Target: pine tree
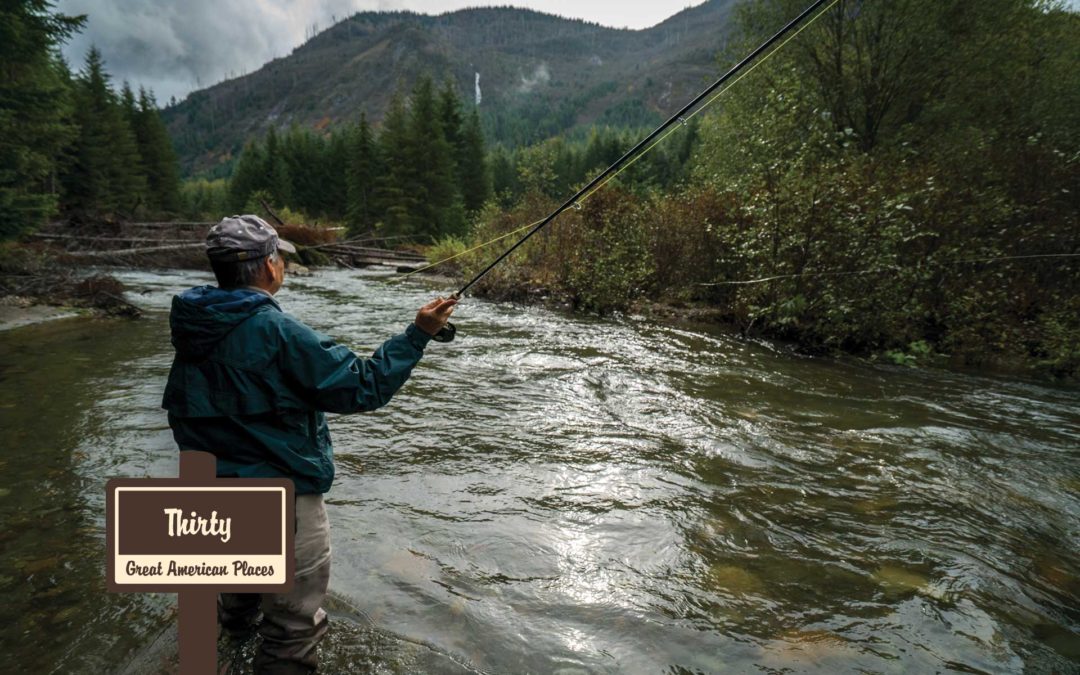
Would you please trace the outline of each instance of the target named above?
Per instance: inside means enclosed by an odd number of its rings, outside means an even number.
[[[431,77],[423,76],[416,82],[412,94],[406,150],[409,163],[415,177],[413,189],[418,197],[416,207],[412,214],[412,231],[429,236],[434,239],[451,234],[459,234],[464,225],[463,214],[456,213],[455,203],[460,201],[454,179],[454,161],[452,149],[446,138],[436,101]]]
[[[78,79],[76,88],[77,96],[76,118],[79,128],[79,135],[73,146],[73,162],[63,177],[67,206],[79,212],[92,215],[119,214],[130,214],[144,199],[146,184],[141,171],[141,161],[133,132],[125,116],[122,105],[111,88],[99,51],[93,47],[88,54],[85,69]]]
[[[128,123],[134,130],[137,125],[138,119],[138,108],[134,94],[128,82],[125,80],[121,88],[120,101],[121,108]]]
[[[267,178],[266,189],[270,196],[274,206],[284,206],[292,202],[292,189],[288,166],[280,139],[275,128],[271,126],[266,135],[265,151],[263,172]]]
[[[375,182],[376,211],[382,215],[387,234],[412,234],[412,216],[418,196],[415,192],[408,147],[408,124],[406,108],[400,91],[395,91],[384,116],[378,142],[380,160],[384,169]]]
[[[158,111],[153,95],[140,88],[137,112],[135,118],[134,129],[143,163],[143,172],[146,177],[148,190],[148,206],[156,212],[167,214],[176,212],[180,206],[179,188],[180,184],[178,162],[172,142]]]
[[[110,161],[108,132],[92,108],[95,102],[91,96],[86,78],[81,78],[76,84],[75,92],[76,102],[75,113],[78,135],[71,149],[71,161],[62,177],[65,207],[77,213],[89,213],[99,211],[110,199],[110,190],[107,167]],[[100,73],[100,55],[92,48],[87,60],[89,74]],[[101,108],[107,104],[102,100]]]
[[[145,205],[147,184],[143,169],[143,163],[128,112],[129,104],[134,114],[134,100],[119,99],[107,84],[108,76],[104,79],[107,105],[102,120],[109,132],[111,142],[110,146],[109,178],[111,193],[107,206],[109,211],[119,214],[130,215],[140,206]]]
[[[287,193],[288,201],[283,201],[285,192],[279,196],[280,189],[275,188],[271,190],[279,205],[292,207],[307,213],[318,213],[323,211],[322,196],[324,185],[324,176],[322,175],[323,141],[307,130],[302,129],[295,122],[281,139],[281,161],[286,168],[289,186]],[[276,140],[272,142],[268,134],[267,141],[268,154],[271,150],[271,146],[276,144]],[[274,167],[268,165],[268,175],[273,175]]]
[[[477,212],[491,196],[491,173],[488,168],[485,156],[484,140],[478,112],[474,109],[467,117],[462,132],[459,159],[459,187],[466,211]]]
[[[47,0],[25,0],[0,5],[0,59],[3,75],[0,79],[0,238],[13,237],[40,224],[56,210],[57,203],[55,179],[65,147],[78,132],[71,121],[72,105],[70,78],[63,63],[56,55],[57,47],[84,24],[86,16],[69,16],[50,13],[51,5]]]
[[[321,193],[321,213],[332,219],[339,220],[346,216],[348,201],[348,167],[350,156],[350,142],[351,134],[347,131],[335,131],[324,145],[321,166],[321,174],[323,178],[323,189]]]
[[[490,165],[492,184],[492,191],[501,206],[508,209],[521,196],[522,188],[514,156],[500,144],[495,146],[488,159]]]
[[[348,148],[349,152],[347,167],[347,186],[348,194],[347,221],[352,234],[361,233],[373,229],[376,221],[375,192],[376,177],[380,175],[377,149],[374,136],[365,114],[362,114],[360,120],[350,136]]]
[[[446,80],[439,94],[438,103],[438,114],[442,127],[444,136],[451,147],[455,157],[459,157],[462,149],[463,133],[462,103],[451,80]],[[460,166],[455,168],[460,171]]]
[[[228,190],[230,206],[236,213],[243,210],[252,194],[257,191],[266,189],[268,184],[265,173],[266,159],[264,150],[257,141],[253,140],[247,143],[241,152],[230,178]]]

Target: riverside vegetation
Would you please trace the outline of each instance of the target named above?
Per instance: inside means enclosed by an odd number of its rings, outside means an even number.
[[[1080,374],[1080,171],[1080,17],[1059,3],[1031,0],[943,3],[921,0],[884,3],[841,0],[830,12],[602,191],[563,215],[476,286],[476,292],[501,298],[556,297],[585,312],[627,311],[645,302],[700,306],[746,333],[790,340],[811,353],[850,352],[916,364],[949,355],[958,364],[1025,363],[1065,377]],[[333,130],[293,126],[250,140],[235,161],[231,180],[190,180],[181,188],[179,213],[193,219],[256,206],[265,199],[299,218],[343,221],[352,229],[429,245],[432,260],[454,255],[542,217],[640,137],[643,129],[596,126],[589,132],[571,131],[531,146],[484,145],[485,120],[473,105],[463,105],[451,78],[439,86],[426,75],[398,90],[377,126],[365,118]],[[792,0],[757,0],[737,10],[734,37],[717,58],[718,70],[726,67],[802,8]],[[458,256],[442,269],[470,275],[494,258],[501,244]]]
[[[912,0],[896,3],[843,2],[724,96],[716,110],[702,115],[583,204],[583,210],[568,212],[480,283],[476,292],[500,298],[557,297],[584,311],[623,311],[644,300],[705,306],[747,334],[786,339],[813,353],[844,351],[910,364],[944,357],[969,366],[1026,363],[1065,377],[1080,373],[1080,266],[1076,257],[1045,257],[1080,254],[1080,79],[1073,65],[1080,59],[1080,17],[1057,4],[1022,0],[946,3]],[[601,126],[587,135],[564,134],[534,146],[481,151],[475,109],[468,113],[469,156],[463,147],[462,106],[449,84],[438,97],[426,77],[405,97],[396,95],[377,134],[362,119],[353,131],[323,139],[294,128],[283,143],[273,132],[241,156],[228,194],[236,206],[245,202],[249,175],[258,176],[260,188],[283,202],[332,217],[345,215],[354,230],[427,238],[433,261],[456,254],[544,216],[645,132]],[[725,67],[800,9],[798,2],[765,0],[747,4],[737,13],[739,38],[718,58]],[[336,179],[336,207],[321,207],[283,176],[290,167],[349,165],[349,173]],[[444,267],[469,276],[497,255],[497,246],[461,255]],[[324,163],[307,160],[304,149],[324,143]]]

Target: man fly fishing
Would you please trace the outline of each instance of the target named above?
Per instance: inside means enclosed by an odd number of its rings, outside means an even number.
[[[281,286],[285,267],[278,251],[295,249],[257,216],[236,216],[222,220],[209,234],[206,249],[219,284],[191,289],[174,298],[170,319],[176,356],[163,400],[176,441],[182,450],[203,450],[217,455],[217,476],[290,477],[296,485],[296,584],[290,594],[222,594],[218,603],[222,625],[230,632],[249,630],[257,621],[261,605],[263,642],[255,663],[258,673],[309,673],[317,667],[316,645],[327,630],[326,614],[320,607],[329,582],[329,531],[321,494],[329,490],[333,476],[331,444],[323,412],[350,413],[382,407],[406,380],[430,340],[451,341],[456,331],[448,321],[458,298],[521,245],[565,211],[579,204],[722,94],[721,87],[772,54],[769,49],[793,39],[828,0],[817,0],[542,220],[525,227],[529,231],[448,299],[438,298],[420,309],[414,322],[364,360],[283,312],[272,296]],[[825,12],[839,1],[831,0]]]
[[[317,645],[328,629],[327,616],[322,607],[330,576],[330,537],[323,496],[331,487],[334,471],[331,440],[324,412],[349,413],[373,410],[385,405],[408,378],[432,338],[445,328],[457,300],[438,298],[420,308],[413,323],[381,345],[369,358],[362,358],[283,311],[273,296],[283,284],[285,267],[281,251],[294,253],[296,248],[257,215],[227,216],[207,234],[206,249],[218,285],[194,287],[174,297],[169,321],[176,353],[162,402],[179,449],[210,452],[217,457],[217,477],[286,477],[295,484],[295,587],[286,594],[220,594],[218,604],[221,626],[232,635],[243,636],[257,628],[263,639],[254,663],[256,673],[311,673],[318,667]]]

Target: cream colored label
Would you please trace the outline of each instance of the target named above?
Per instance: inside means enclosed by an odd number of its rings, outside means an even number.
[[[114,561],[114,580],[116,584],[139,585],[155,584],[172,585],[194,584],[262,585],[285,584],[287,580],[286,547],[286,490],[278,487],[116,487],[113,498],[114,547],[112,553]],[[122,532],[120,528],[120,507],[122,493],[151,492],[159,494],[228,492],[233,493],[279,493],[281,501],[280,550],[286,553],[278,555],[245,555],[241,553],[215,554],[205,553],[185,555],[177,554],[120,554]],[[189,536],[208,535],[227,544],[231,534],[227,519],[217,520],[217,511],[212,511],[209,519],[200,519],[197,513],[190,512],[188,516],[192,524],[185,526]],[[181,526],[181,514],[169,512],[175,509],[164,509],[160,517],[161,527],[168,528],[169,537],[180,535],[185,530]],[[138,536],[128,532],[126,536]]]
[[[116,555],[115,582],[119,584],[200,584],[217,583],[240,584],[282,584],[286,582],[285,556],[190,555],[186,556],[143,555]]]

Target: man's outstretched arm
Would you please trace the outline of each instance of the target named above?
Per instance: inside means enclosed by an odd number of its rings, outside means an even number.
[[[347,413],[374,410],[386,404],[407,380],[431,339],[447,322],[457,300],[438,298],[419,309],[415,322],[402,333],[387,340],[367,358],[359,357],[344,346],[298,322],[290,322],[281,353],[281,367],[302,391],[313,408],[328,412]]]

